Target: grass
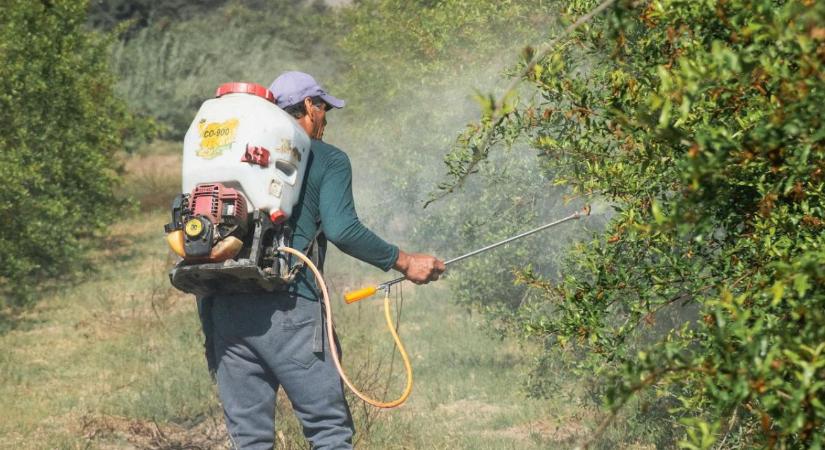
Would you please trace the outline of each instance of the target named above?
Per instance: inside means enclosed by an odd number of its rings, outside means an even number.
[[[140,211],[147,211],[166,210],[171,203],[172,196],[180,190],[181,182],[180,166],[181,162],[181,144],[176,142],[159,140],[142,146],[133,155],[125,154],[121,155],[121,161],[126,175],[118,190],[118,194],[124,197],[133,199]]]
[[[93,415],[130,415],[135,417],[168,420],[190,417],[208,406],[212,386],[202,376],[201,361],[189,350],[198,348],[197,327],[190,300],[168,289],[163,272],[167,258],[158,226],[162,219],[157,215],[123,221],[112,229],[112,248],[101,251],[97,258],[101,263],[97,273],[80,283],[50,295],[24,314],[23,320],[31,320],[36,325],[9,331],[0,338],[3,348],[10,349],[2,360],[3,385],[0,389],[3,406],[0,410],[0,435],[5,436],[1,445],[11,448],[84,447],[80,425]],[[118,254],[134,255],[119,259]]]
[[[363,443],[365,448],[546,448],[554,433],[543,428],[542,420],[550,414],[555,405],[547,402],[522,398],[520,387],[520,372],[528,356],[513,342],[499,340],[486,335],[467,313],[450,303],[445,289],[433,286],[414,289],[405,300],[401,332],[413,362],[415,377],[414,392],[408,403],[398,410],[384,412]],[[373,366],[381,366],[379,377],[383,383],[387,376],[391,351],[389,337],[381,318],[382,302],[378,299],[363,301],[351,311],[342,310],[338,320],[345,348],[362,350],[347,357],[346,363],[355,367],[366,362],[368,351],[372,353]],[[403,385],[402,366],[396,358],[390,396],[397,395]],[[529,432],[534,430],[540,432],[532,440]]]
[[[170,261],[160,230],[166,216],[160,212],[137,215],[112,227],[112,242],[119,244],[99,253],[99,271],[81,283],[43,299],[20,319],[32,321],[33,325],[11,330],[0,336],[0,345],[7,350],[0,357],[0,432],[2,448],[164,448],[160,434],[194,439],[206,424],[212,424],[216,449],[222,444],[218,402],[203,361],[201,336],[192,299],[171,289],[164,275]],[[399,410],[378,412],[351,402],[359,425],[360,448],[542,448],[555,431],[543,420],[559,405],[521,398],[518,371],[527,358],[516,344],[486,336],[466,313],[450,304],[442,287],[418,288],[406,294],[401,332],[413,358],[416,383],[410,402]],[[374,298],[349,307],[338,304],[336,319],[346,353],[346,364],[360,383],[374,383],[382,396],[392,353],[388,332],[383,328],[381,301]],[[300,446],[299,429],[283,398],[279,409],[280,441]],[[395,359],[393,384],[386,394],[395,395],[403,383],[400,360]],[[332,270],[332,281],[339,289],[358,281]],[[331,256],[329,267],[355,268],[339,254]]]
[[[173,262],[163,238],[162,225],[167,221],[165,201],[178,190],[174,154],[151,151],[131,157],[125,163],[130,172],[125,183],[143,206],[112,227],[108,238],[94,256],[98,269],[81,282],[48,291],[32,308],[5,318],[0,338],[0,449],[124,449],[227,448],[220,407],[202,355],[202,337],[193,298],[171,288],[165,273]],[[351,398],[357,428],[356,447],[367,449],[436,448],[509,449],[571,448],[594,426],[596,414],[573,404],[565,393],[548,400],[526,399],[521,392],[522,374],[531,359],[532,349],[482,331],[481,320],[451,302],[444,282],[424,287],[405,286],[401,334],[412,358],[416,382],[409,402],[396,410],[379,411]],[[339,301],[341,292],[389,277],[332,249],[326,271],[335,297],[335,320],[345,353],[344,363],[355,382],[380,398],[395,397],[403,386],[403,370],[383,321],[382,303],[378,297],[348,307]],[[283,391],[278,404],[278,448],[307,448]],[[158,178],[156,183],[138,182],[146,177]],[[163,178],[174,178],[164,186]]]

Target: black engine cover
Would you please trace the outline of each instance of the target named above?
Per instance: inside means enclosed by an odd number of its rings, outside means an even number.
[[[207,218],[200,216],[191,219],[184,227],[184,232],[185,236],[184,247],[185,254],[189,257],[206,257],[210,255],[213,245],[213,239],[214,227],[211,221]],[[187,232],[191,221],[198,220],[201,225],[201,232],[196,236],[190,236]]]

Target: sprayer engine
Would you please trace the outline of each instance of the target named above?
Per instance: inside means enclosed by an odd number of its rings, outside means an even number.
[[[183,250],[182,259],[191,262],[220,262],[236,256],[241,249],[248,227],[247,200],[241,193],[220,183],[198,184],[190,194],[181,194],[174,199],[172,206],[172,222],[164,227],[171,245]]]
[[[291,237],[291,230],[283,223],[274,223],[269,216],[258,211],[248,214],[246,198],[241,192],[218,183],[198,184],[191,193],[178,195],[172,202],[171,221],[164,227],[170,248],[182,259],[170,273],[170,279],[173,285],[182,291],[202,296],[228,289],[234,292],[272,291],[283,287],[290,282],[294,274],[289,268],[285,257],[278,252],[276,248],[287,244]]]

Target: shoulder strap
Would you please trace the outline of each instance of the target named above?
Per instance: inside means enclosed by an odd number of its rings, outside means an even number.
[[[313,238],[309,243],[304,252],[307,256],[318,268],[321,273],[323,273],[323,268],[319,266],[320,254],[318,247],[320,246],[319,241],[324,238],[322,229],[319,221],[317,228],[317,230]],[[289,279],[291,280],[305,267],[305,263],[303,261],[299,261],[289,269]]]
[[[319,265],[320,259],[319,241],[324,238],[322,229],[319,222],[317,230],[315,235],[308,245],[305,253],[309,258],[318,268],[321,273],[323,273],[323,268]]]

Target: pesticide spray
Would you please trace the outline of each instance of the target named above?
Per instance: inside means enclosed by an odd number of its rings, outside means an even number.
[[[334,362],[339,373],[346,386],[355,394],[364,401],[378,408],[393,408],[402,405],[408,398],[412,391],[413,381],[412,367],[407,353],[396,330],[396,326],[393,322],[390,307],[390,290],[392,286],[404,281],[406,277],[400,277],[380,284],[367,287],[344,294],[344,300],[348,305],[370,297],[380,291],[384,291],[384,314],[387,325],[404,363],[406,374],[405,388],[400,396],[395,400],[386,402],[373,399],[359,391],[351,382],[346,375],[340,363],[333,335],[332,321],[328,319],[326,329]],[[533,229],[445,261],[445,266],[473,257],[509,243],[572,220],[576,220],[591,213],[590,206],[584,208],[568,216]],[[332,312],[329,300],[329,295],[324,281],[320,273],[314,265],[298,252],[293,249],[281,248],[280,250],[293,254],[302,259],[313,272],[319,283],[327,316],[332,318]]]
[[[390,307],[390,290],[392,286],[404,281],[406,277],[400,277],[380,284],[367,287],[344,294],[344,300],[348,305],[370,297],[380,291],[384,291],[384,313],[387,325],[404,363],[406,374],[405,388],[400,396],[393,401],[385,402],[371,398],[359,391],[350,381],[341,366],[335,346],[331,319],[327,321],[327,330],[334,362],[343,381],[351,391],[364,401],[378,408],[393,408],[402,405],[408,398],[412,391],[413,381],[412,367],[407,353],[396,330],[396,326],[393,322]],[[469,252],[460,256],[445,261],[445,266],[473,257],[509,243],[572,220],[576,220],[591,213],[590,206],[584,208],[568,216],[503,240]],[[281,250],[294,254],[306,262],[308,267],[312,270],[318,280],[323,296],[323,300],[327,316],[332,318],[332,313],[327,289],[321,275],[315,266],[302,255],[293,249],[282,248]]]

